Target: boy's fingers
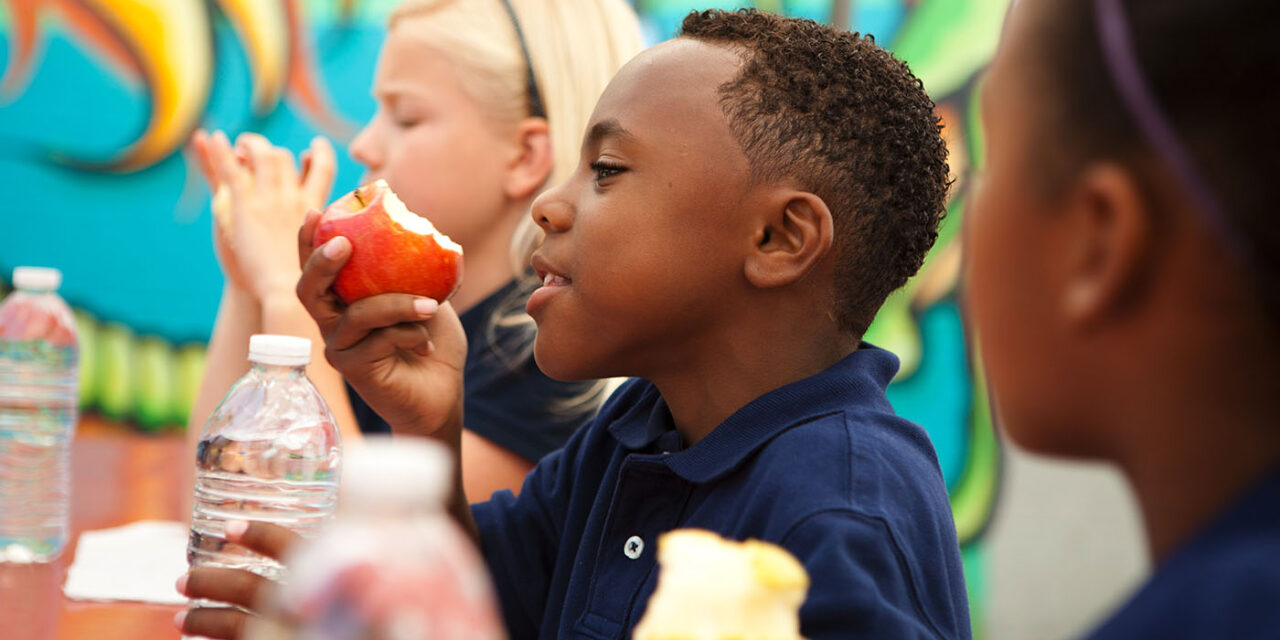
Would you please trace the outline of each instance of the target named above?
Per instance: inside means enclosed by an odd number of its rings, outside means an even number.
[[[407,350],[415,350],[424,346],[430,338],[421,322],[431,317],[438,309],[438,304],[433,300],[406,294],[388,293],[369,297],[355,302],[348,306],[331,333],[327,334],[326,341],[336,352],[350,349],[360,343],[371,333],[380,329],[388,329],[387,335],[392,345]]]
[[[249,614],[235,608],[216,608],[202,607],[189,610],[182,622],[181,630],[185,636],[192,636],[223,639],[238,639],[242,636],[249,619]]]
[[[318,225],[321,214],[319,211],[312,209],[307,211],[297,237],[299,262],[299,266],[304,267],[314,249],[313,241],[317,224]]]
[[[184,593],[187,597],[212,600],[251,609],[262,591],[268,587],[270,583],[267,579],[246,570],[226,568],[204,567],[197,567],[190,570],[186,577]]]
[[[234,542],[251,550],[277,560],[282,560],[287,551],[301,539],[299,535],[292,531],[281,526],[265,522],[255,521],[247,522],[239,521],[228,523],[226,530],[228,540]]]
[[[341,318],[343,310],[341,303],[330,289],[338,272],[349,258],[351,249],[349,240],[344,237],[336,237],[310,253],[305,259],[296,289],[297,297],[316,323],[322,335],[328,336]],[[299,244],[303,243],[302,233],[308,225],[304,222],[303,229],[300,233]]]

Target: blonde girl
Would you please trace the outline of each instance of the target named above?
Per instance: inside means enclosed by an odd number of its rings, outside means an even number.
[[[640,50],[642,41],[635,14],[623,0],[408,0],[391,13],[373,84],[378,111],[350,145],[350,154],[367,169],[362,183],[383,177],[412,210],[426,216],[466,249],[463,284],[451,302],[460,315],[468,337],[462,476],[468,495],[482,497],[504,487],[516,490],[535,460],[559,447],[598,407],[603,383],[562,383],[543,376],[530,356],[534,326],[523,310],[525,296],[537,285],[527,262],[541,235],[528,214],[530,203],[542,190],[571,172],[577,162],[580,137],[598,95],[618,68]],[[335,164],[332,148],[322,139],[314,140],[298,170],[293,155],[255,134],[242,134],[233,146],[223,133],[197,133],[193,141],[208,178],[226,194],[224,224],[215,224],[215,244],[227,280],[209,348],[205,375],[189,424],[193,442],[216,402],[245,370],[248,336],[258,332],[310,336],[315,350],[308,373],[332,408],[348,443],[364,431],[389,430],[325,361],[316,327],[297,300],[296,232],[307,209],[321,209],[330,198]]]

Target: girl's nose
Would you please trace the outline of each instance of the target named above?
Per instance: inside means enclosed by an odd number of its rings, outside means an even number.
[[[376,119],[367,124],[355,137],[349,145],[349,153],[357,162],[369,169],[375,170],[382,164],[382,154],[377,143]]]

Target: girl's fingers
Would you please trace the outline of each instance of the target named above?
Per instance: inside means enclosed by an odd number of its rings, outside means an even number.
[[[256,179],[263,184],[279,188],[294,188],[298,179],[294,158],[289,151],[274,146],[264,137],[255,133],[248,132],[240,134],[235,145],[247,154]]]
[[[302,180],[302,187],[312,199],[312,201],[321,205],[327,201],[332,187],[336,171],[336,155],[330,142],[322,136],[317,136],[312,139],[304,165]]]
[[[197,129],[193,134],[190,141],[191,147],[196,159],[198,168],[208,184],[213,188],[217,186],[217,179],[215,170],[211,159],[209,156],[209,135],[204,129]]]
[[[215,176],[215,184],[226,184],[230,190],[232,199],[243,197],[249,185],[249,175],[237,158],[225,133],[221,131],[217,131],[208,138],[209,157]]]

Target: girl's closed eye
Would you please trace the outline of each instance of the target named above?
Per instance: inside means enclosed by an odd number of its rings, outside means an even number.
[[[599,183],[616,176],[626,171],[626,167],[613,161],[603,160],[598,160],[590,164],[590,168],[594,172],[596,182]]]

